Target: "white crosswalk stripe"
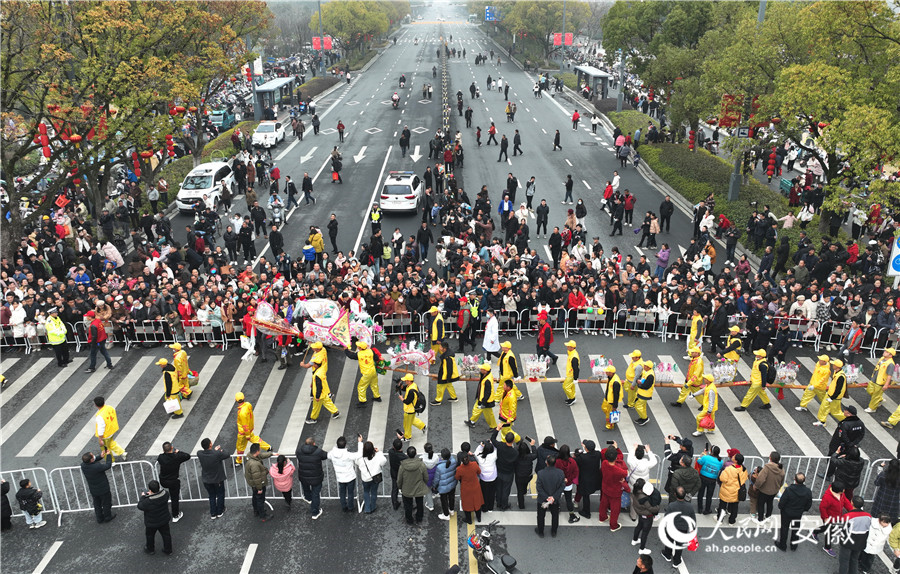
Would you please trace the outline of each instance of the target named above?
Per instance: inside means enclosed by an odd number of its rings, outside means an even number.
[[[58,372],[38,393],[35,398],[29,401],[25,404],[9,419],[6,422],[0,430],[0,444],[4,444],[18,428],[41,408],[79,368],[76,363],[72,363]],[[102,378],[106,371],[102,370],[93,374]]]
[[[43,358],[38,360],[21,375],[17,377],[9,386],[4,389],[0,395],[0,407],[3,406],[30,383],[35,377],[49,367],[53,359]],[[17,361],[17,359],[13,359],[4,361],[2,366],[3,372],[7,373]]]

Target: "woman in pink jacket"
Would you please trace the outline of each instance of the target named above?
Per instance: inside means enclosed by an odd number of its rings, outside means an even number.
[[[284,455],[279,455],[275,463],[270,469],[269,473],[272,478],[275,489],[281,492],[289,508],[292,502],[292,497],[293,479],[295,468],[291,461]]]

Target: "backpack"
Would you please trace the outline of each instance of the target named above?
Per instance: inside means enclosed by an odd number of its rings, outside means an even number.
[[[770,385],[775,383],[777,375],[777,371],[774,365],[774,356],[768,362],[768,366],[766,380],[766,384]]]
[[[427,400],[424,394],[420,390],[416,389],[417,396],[414,408],[416,413],[421,413],[425,411],[427,404]]]

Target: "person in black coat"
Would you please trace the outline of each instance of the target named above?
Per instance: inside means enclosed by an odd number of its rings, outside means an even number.
[[[314,438],[309,436],[296,452],[298,463],[297,467],[299,480],[303,490],[303,499],[310,503],[310,511],[313,518],[317,518],[321,512],[320,503],[320,495],[324,477],[323,461],[327,458],[327,452],[316,445]]]
[[[727,311],[720,299],[715,299],[713,305],[713,309],[707,326],[706,333],[710,336],[711,340],[710,350],[714,355],[720,348],[724,350],[723,337],[727,334],[728,324]]]
[[[400,463],[408,457],[403,450],[403,441],[400,437],[393,439],[392,447],[388,453],[388,458],[390,466],[390,472],[392,481],[391,500],[393,508],[396,511],[401,505],[399,501],[399,488],[397,484],[397,479]],[[403,434],[398,432],[398,435]]]
[[[601,453],[597,451],[594,441],[585,439],[582,443],[582,449],[577,449],[574,455],[579,471],[579,479],[576,499],[581,498],[581,508],[578,514],[590,520],[591,514],[590,496],[595,492],[599,491],[601,486]]]
[[[178,522],[184,514],[179,511],[180,491],[181,483],[179,475],[181,465],[191,459],[190,454],[176,450],[170,442],[164,442],[162,446],[163,452],[158,457],[157,462],[159,466],[159,474],[160,484],[169,491],[171,502],[171,511],[174,522]]]
[[[546,460],[549,455],[558,455],[558,451],[556,447],[557,442],[555,438],[551,436],[544,437],[543,443],[538,447],[536,452],[535,473],[536,473],[546,467]]]
[[[622,227],[624,215],[624,203],[621,199],[617,198],[611,212],[611,218],[613,221],[613,227],[610,236],[614,236],[617,230],[619,231],[619,235],[623,235],[623,227]]]
[[[112,502],[110,487],[106,472],[112,468],[112,454],[104,449],[100,454],[105,461],[97,460],[91,452],[85,453],[82,457],[81,469],[92,497],[97,523],[109,522],[117,516],[111,512]]]
[[[545,467],[537,473],[536,488],[538,497],[537,524],[535,531],[540,537],[544,537],[544,530],[545,516],[548,510],[551,514],[551,536],[556,537],[559,523],[559,512],[560,502],[565,486],[565,477],[563,471],[555,466],[557,458],[555,454],[551,454],[545,460]]]
[[[518,446],[519,455],[515,463],[515,480],[517,492],[518,506],[519,510],[524,509],[525,495],[533,473],[533,466],[537,456],[535,446],[535,442],[532,438],[529,442],[521,441]]]
[[[789,321],[782,321],[779,326],[780,327],[777,331],[775,340],[772,346],[770,356],[773,362],[784,362],[787,352],[790,347],[790,336],[791,334]],[[771,364],[769,368],[774,368]]]
[[[785,489],[781,496],[778,506],[780,511],[781,523],[778,542],[776,542],[776,546],[783,551],[787,551],[787,539],[790,532],[790,544],[791,550],[797,550],[797,535],[803,514],[811,508],[813,499],[811,491],[805,484],[805,474],[797,473],[793,484]]]
[[[12,523],[11,519],[12,515],[12,509],[8,498],[8,494],[10,490],[10,484],[4,480],[0,480],[0,530],[8,530],[12,528]]]
[[[155,536],[158,531],[161,535],[163,542],[163,553],[168,555],[173,553],[172,540],[169,523],[171,519],[168,509],[169,494],[166,490],[162,490],[159,482],[151,480],[148,485],[148,492],[143,492],[140,500],[137,505],[138,509],[144,512],[144,520],[146,537],[145,554],[155,554]]]

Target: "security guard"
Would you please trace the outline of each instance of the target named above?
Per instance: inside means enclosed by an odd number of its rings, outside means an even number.
[[[695,346],[700,346],[701,339],[703,335],[704,324],[703,318],[700,312],[699,308],[695,307],[693,310],[690,327],[690,331],[687,343],[687,348],[689,349]],[[683,357],[687,359],[689,357]]]
[[[501,345],[501,354],[499,358],[499,382],[495,400],[499,400],[500,396],[503,392],[503,385],[508,380],[513,380],[513,392],[518,400],[524,400],[524,395],[516,386],[514,380],[519,378],[520,374],[517,363],[517,359],[511,349],[511,343],[505,340]]]
[[[164,395],[164,401],[174,400],[178,401],[178,409],[174,411],[170,414],[170,418],[180,418],[184,416],[180,403],[180,398],[178,392],[177,374],[173,366],[169,364],[167,359],[163,358],[158,360],[155,364],[162,367],[163,376],[165,388]]]
[[[798,411],[804,411],[814,396],[821,404],[825,398],[825,394],[828,388],[831,377],[831,373],[830,358],[826,355],[820,355],[811,377],[810,382],[804,391],[799,405],[794,409]]]
[[[483,414],[486,422],[490,428],[496,428],[497,424],[492,410],[494,405],[493,394],[493,387],[494,383],[490,363],[483,363],[480,368],[481,376],[476,394],[476,399],[473,406],[471,418],[465,422],[470,428],[474,428],[477,421]]]
[[[442,403],[445,391],[448,393],[450,401],[457,401],[458,399],[453,383],[460,378],[457,364],[454,355],[449,352],[449,344],[445,341],[441,341],[441,353],[439,357],[439,363],[435,399],[430,403],[436,406]]]
[[[845,418],[841,405],[841,401],[846,393],[846,375],[843,370],[844,362],[838,359],[831,360],[831,365],[834,369],[834,373],[826,393],[826,397],[821,403],[814,426],[825,426],[826,420],[829,413],[839,422]]]
[[[882,357],[875,366],[874,379],[867,384],[867,392],[871,397],[869,405],[864,411],[868,413],[874,413],[883,401],[883,391],[891,384],[895,370],[894,357],[897,351],[893,348],[888,348],[884,350]]]
[[[602,409],[606,416],[606,429],[611,430],[615,429],[615,424],[610,419],[610,413],[617,410],[619,401],[624,399],[623,385],[620,379],[616,373],[616,367],[610,364],[605,369],[608,378],[608,382],[606,391],[602,405]]]
[[[635,349],[630,355],[631,361],[626,370],[626,377],[625,386],[627,394],[627,402],[622,406],[629,408],[634,406],[636,397],[636,384],[635,380],[641,378],[641,372],[643,363],[642,358],[641,351]]]
[[[300,366],[304,368],[314,368],[311,385],[312,407],[310,415],[305,422],[307,424],[316,424],[318,417],[323,406],[332,414],[332,419],[338,418],[340,413],[332,400],[326,377],[327,373],[327,360],[322,358],[325,351],[322,349],[313,356],[312,363],[301,363]]]
[[[235,400],[237,404],[237,429],[238,429],[236,446],[238,455],[235,460],[236,465],[242,465],[242,456],[248,444],[258,443],[263,451],[271,450],[271,446],[254,433],[255,424],[252,403],[246,402],[243,392],[237,392],[235,395]]]
[[[655,383],[655,375],[653,369],[653,362],[646,360],[642,366],[642,377],[637,386],[636,392],[637,396],[635,402],[634,408],[639,417],[635,422],[639,425],[643,426],[649,422],[647,411],[647,401],[651,400],[653,395]]]
[[[715,423],[715,414],[718,408],[718,392],[712,375],[707,374],[702,377],[706,385],[699,393],[702,393],[700,413],[696,418],[696,430],[692,436],[700,436],[705,433],[713,433],[715,428],[711,429],[702,428],[700,422],[708,414]]]
[[[48,340],[54,351],[57,361],[58,367],[64,367],[70,362],[68,345],[66,342],[67,329],[64,322],[58,317],[59,307],[51,307],[48,311],[49,316],[45,322],[45,327]]]
[[[499,435],[505,439],[507,433],[512,432],[514,436],[514,443],[518,443],[521,437],[513,430],[512,425],[516,419],[518,399],[516,397],[512,380],[506,379],[503,384],[504,385],[500,402],[500,411],[499,416],[500,420]]]
[[[412,374],[407,374],[402,377],[403,386],[400,396],[403,403],[403,427],[402,434],[398,429],[397,434],[402,436],[405,441],[411,439],[413,426],[425,432],[426,424],[416,416],[416,408],[419,397],[418,389]]]
[[[445,329],[444,320],[439,311],[437,306],[433,306],[428,310],[432,318],[430,332],[431,347],[436,356],[441,351],[440,344],[443,340],[445,336]]]
[[[575,380],[579,379],[580,367],[580,358],[576,348],[576,342],[571,340],[565,343],[567,351],[565,379],[562,384],[566,398],[565,403],[569,406],[573,405],[576,401],[575,390]]]
[[[769,365],[766,359],[766,353],[765,349],[758,349],[753,352],[755,357],[751,373],[750,385],[740,406],[736,407],[734,410],[739,412],[746,411],[746,408],[754,401],[756,397],[759,397],[763,403],[761,409],[770,409],[771,405],[765,387],[767,380]]]
[[[174,351],[172,363],[175,369],[179,386],[179,391],[183,399],[190,400],[192,393],[188,377],[190,370],[188,364],[188,355],[182,348],[181,344],[177,342],[168,346]]]
[[[671,403],[672,406],[679,407],[686,401],[689,395],[696,397],[703,383],[704,366],[700,347],[693,347],[688,351],[691,358],[688,368],[685,383],[682,387],[678,397],[676,401]],[[697,399],[699,403],[701,399]]]
[[[730,328],[730,334],[727,339],[726,346],[724,350],[724,354],[718,354],[717,357],[723,357],[728,360],[736,363],[739,359],[740,352],[742,348],[742,342],[739,336],[740,332],[740,326],[735,325]]]
[[[96,396],[93,401],[98,410],[95,419],[95,434],[101,447],[119,458],[119,462],[125,462],[127,454],[117,443],[112,437],[119,429],[116,412],[112,406],[105,404],[105,399],[101,396]]]
[[[358,361],[361,375],[357,388],[358,408],[364,408],[367,403],[367,389],[371,388],[373,395],[373,400],[377,402],[381,402],[376,369],[376,361],[381,361],[381,355],[375,348],[369,349],[367,344],[362,341],[356,341],[356,353],[346,349],[345,353],[347,357]]]
[[[382,212],[380,208],[378,203],[375,203],[372,208],[370,215],[372,234],[374,235],[377,231],[381,229],[381,224]],[[379,256],[381,254],[373,254]]]

